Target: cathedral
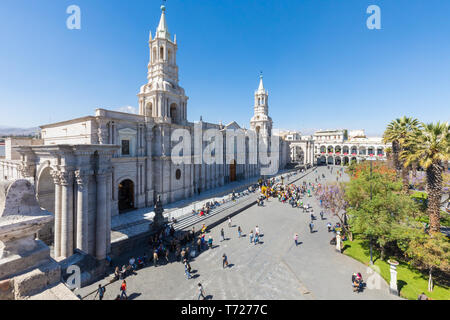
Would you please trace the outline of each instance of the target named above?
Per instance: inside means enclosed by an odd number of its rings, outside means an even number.
[[[41,126],[41,139],[6,140],[10,146],[6,159],[0,162],[0,178],[5,179],[26,178],[33,181],[40,206],[54,214],[55,222],[47,231],[53,245],[55,258],[66,258],[72,255],[76,249],[95,256],[99,259],[104,259],[111,249],[111,218],[141,208],[152,207],[157,197],[165,204],[188,198],[201,193],[206,190],[222,186],[230,182],[252,178],[259,178],[261,174],[261,163],[248,161],[260,144],[246,136],[255,133],[269,146],[272,139],[272,120],[269,115],[268,104],[268,92],[264,87],[262,75],[255,94],[254,115],[250,122],[250,129],[241,128],[235,121],[225,125],[199,121],[194,123],[187,120],[188,98],[183,88],[179,85],[176,36],[171,37],[166,20],[165,6],[161,6],[161,18],[155,34],[150,33],[149,41],[150,57],[147,74],[147,83],[142,86],[138,94],[139,114],[124,113],[97,108],[94,115]],[[239,137],[227,134],[238,131],[244,132],[243,149],[235,148],[221,152],[214,151],[224,159],[210,163],[195,161],[194,146],[199,142],[204,150],[210,144],[201,136],[196,138],[195,129],[203,132],[212,129],[220,135],[224,145]],[[178,141],[173,138],[179,130],[189,133],[189,142],[180,157],[185,161],[174,162],[172,152]],[[275,162],[278,169],[284,167],[289,160],[289,149],[279,137],[280,151]]]

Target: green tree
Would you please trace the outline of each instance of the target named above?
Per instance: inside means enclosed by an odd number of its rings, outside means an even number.
[[[353,232],[357,233],[370,241],[373,241],[380,247],[381,259],[384,260],[386,256],[386,249],[388,245],[396,245],[396,241],[402,241],[407,235],[409,225],[408,221],[414,222],[413,213],[417,211],[416,205],[412,199],[406,195],[394,192],[389,186],[372,196],[372,199],[365,199],[359,203],[358,207],[349,209],[350,223]]]
[[[433,290],[433,271],[437,269],[447,274],[450,272],[450,242],[442,233],[437,233],[430,235],[423,233],[418,233],[409,241],[409,245],[406,251],[406,255],[411,259],[411,264],[421,269],[427,270],[429,275],[428,288],[430,292]]]
[[[409,191],[409,166],[412,164],[406,165],[401,158],[401,153],[411,152],[414,148],[414,144],[409,143],[417,135],[420,130],[420,122],[414,118],[404,116],[395,120],[388,124],[383,136],[383,143],[392,143],[393,162],[398,176],[401,171],[401,175],[403,183],[403,191],[407,194]]]
[[[450,159],[450,138],[449,123],[437,123],[423,124],[423,130],[406,143],[406,147],[413,151],[402,155],[406,165],[416,162],[426,170],[427,189],[428,197],[428,206],[427,211],[430,222],[430,233],[440,232],[440,211],[443,188],[443,181],[444,163]]]

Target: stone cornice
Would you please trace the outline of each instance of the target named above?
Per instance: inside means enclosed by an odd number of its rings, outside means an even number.
[[[91,120],[95,120],[95,117],[91,116],[87,116],[79,118],[64,121],[50,124],[43,125],[38,128],[44,129],[61,126],[85,121]]]

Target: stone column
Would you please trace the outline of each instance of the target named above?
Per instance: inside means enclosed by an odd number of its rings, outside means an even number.
[[[75,173],[77,184],[77,226],[76,247],[82,251],[88,254],[88,241],[89,237],[88,232],[88,198],[89,172],[82,170],[76,170]]]
[[[147,150],[146,167],[145,165],[146,170],[145,174],[146,178],[146,206],[148,207],[152,205],[154,201],[153,196],[153,178],[152,153],[153,127],[154,126],[148,125],[147,124],[146,133],[146,138]]]
[[[65,258],[70,257],[73,253],[74,244],[73,225],[73,180],[74,176],[73,172],[67,171],[60,173],[61,187],[61,257]]]
[[[398,296],[397,279],[397,273],[396,268],[399,263],[397,261],[393,260],[388,260],[388,262],[390,265],[390,288],[389,290],[391,294],[396,295]]]
[[[96,247],[95,245],[96,253],[96,259],[102,260],[106,258],[106,232],[107,214],[106,199],[107,201],[106,192],[106,181],[107,176],[105,170],[99,170],[96,177],[97,185],[97,203],[96,226]]]
[[[340,231],[337,231],[336,236],[336,252],[337,250],[340,254],[341,252],[341,238]]]
[[[106,185],[106,254],[109,254],[111,251],[111,212],[112,190],[112,176],[111,172],[107,174]]]
[[[55,218],[54,223],[54,256],[58,259],[61,255],[61,193],[62,189],[60,184],[59,171],[52,171],[51,174],[54,180],[55,186],[55,210],[54,214]]]

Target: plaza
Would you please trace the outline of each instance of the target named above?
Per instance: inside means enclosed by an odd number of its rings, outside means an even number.
[[[325,220],[318,219],[314,221],[316,232],[310,233],[308,226],[311,215],[272,198],[262,207],[255,205],[233,217],[231,229],[226,221],[209,230],[205,237],[211,235],[214,240],[213,248],[202,252],[190,261],[193,278],[188,280],[185,275],[183,263],[171,260],[155,267],[151,263],[146,267],[127,277],[127,293],[130,299],[167,299],[188,300],[197,299],[197,284],[201,282],[209,299],[249,300],[254,299],[268,300],[365,299],[400,299],[388,293],[388,284],[380,278],[380,289],[366,289],[361,293],[354,293],[351,286],[351,275],[355,272],[361,272],[366,282],[370,276],[366,266],[351,258],[337,252],[329,242],[334,234],[328,233],[326,225],[329,221],[336,222],[327,212],[324,216]],[[319,177],[323,172],[328,180],[335,180],[335,170],[332,176],[326,166],[307,170],[306,176],[294,183],[300,184],[304,181],[314,183],[317,169]],[[93,299],[99,283],[105,285],[110,281],[106,278],[98,282],[74,292],[88,300]],[[121,281],[117,281],[107,285],[104,300],[113,299],[118,295]],[[262,235],[260,245],[250,244],[248,234],[255,226],[259,227]],[[304,202],[312,206],[317,217],[320,211],[317,199],[305,197]],[[127,261],[134,254],[142,254],[147,248],[139,248],[134,252],[123,255],[123,261]],[[222,269],[222,253],[227,255],[231,267]],[[293,240],[294,233],[299,233],[299,244],[296,248]],[[244,236],[238,239],[237,226],[241,226]],[[226,241],[220,242],[220,231],[223,227]],[[296,175],[291,180],[299,179]]]
[[[10,127],[0,139],[0,300],[45,299],[94,300],[102,285],[106,288],[105,300],[115,299],[121,292],[122,277],[126,277],[128,300],[196,300],[201,282],[209,300],[294,300],[415,299],[425,289],[431,299],[447,299],[449,293],[450,251],[450,205],[449,128],[444,113],[436,109],[433,116],[428,96],[416,96],[428,87],[408,81],[418,80],[439,85],[446,82],[435,78],[410,77],[401,70],[414,70],[420,60],[435,61],[435,57],[389,60],[385,71],[380,63],[367,64],[367,53],[374,46],[388,50],[379,57],[391,57],[393,47],[368,38],[379,31],[361,34],[360,25],[347,30],[339,41],[298,15],[314,17],[316,12],[303,3],[266,2],[267,20],[252,3],[230,5],[231,12],[211,3],[161,6],[142,1],[117,12],[125,13],[129,23],[106,26],[110,17],[96,27],[68,29],[65,34],[39,28],[33,39],[48,36],[66,50],[47,50],[47,46],[31,47],[26,39],[18,53],[1,61],[15,60],[3,90],[4,122],[24,126],[26,116],[35,127],[34,133],[22,136]],[[4,30],[15,30],[14,41],[24,40],[36,31],[8,28]],[[181,258],[187,245],[190,249],[191,276]],[[395,38],[405,41],[398,57],[417,48],[403,49],[412,42],[402,34]],[[53,72],[68,61],[73,63],[64,75]],[[252,243],[249,233],[261,229],[260,243]],[[103,12],[102,4],[91,3],[82,9]],[[200,241],[212,237],[214,246],[199,249]],[[348,19],[337,19],[354,23],[357,7],[352,5]],[[422,121],[401,114],[418,114],[431,110]],[[82,59],[81,49],[90,57],[97,54],[101,61]],[[69,43],[82,33],[83,46]],[[449,74],[440,67],[429,74]],[[46,72],[27,73],[40,65]],[[231,266],[221,266],[225,253]],[[47,84],[47,92],[34,84],[38,83]],[[300,209],[300,196],[309,209]],[[339,219],[330,213],[335,211],[344,215]],[[10,10],[20,11],[12,1]],[[28,74],[26,83],[19,75]],[[336,18],[332,4],[329,13]],[[245,19],[229,22],[237,16]]]

